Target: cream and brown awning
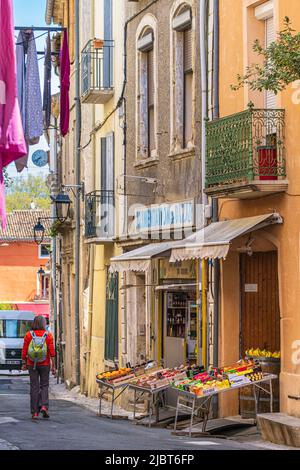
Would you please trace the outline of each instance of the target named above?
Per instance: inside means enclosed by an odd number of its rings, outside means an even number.
[[[283,222],[281,216],[277,213],[230,220],[213,223],[201,229],[177,244],[171,251],[170,262],[185,261],[183,260],[226,258],[232,241],[240,236],[247,234],[273,224],[279,224]]]
[[[110,272],[122,272],[126,271],[145,272],[150,268],[151,264],[151,260],[155,258],[169,258],[171,250],[174,247],[178,244],[178,241],[170,241],[166,242],[156,243],[149,244],[125,253],[117,257],[111,258]]]

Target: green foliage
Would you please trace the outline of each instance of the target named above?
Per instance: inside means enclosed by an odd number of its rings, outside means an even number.
[[[21,176],[13,179],[7,190],[6,202],[7,212],[11,212],[14,210],[31,209],[31,203],[34,203],[36,209],[45,210],[50,210],[50,195],[49,190],[46,185],[45,179],[41,176],[37,176],[29,175],[26,179]]]
[[[4,181],[4,185],[7,189],[8,188],[11,186],[12,182],[12,178],[10,176],[9,178],[8,172],[6,167],[4,167],[3,170]]]
[[[50,237],[54,238],[58,235],[59,231],[58,228],[59,230],[59,228],[62,224],[59,220],[57,221],[55,221],[52,225],[50,229],[49,236],[50,234]]]
[[[237,75],[237,84],[231,86],[231,89],[236,90],[240,89],[243,85],[249,85],[250,89],[259,91],[268,90],[276,94],[280,91],[284,90],[290,83],[300,79],[300,32],[296,33],[292,28],[290,19],[285,16],[284,23],[284,29],[278,33],[278,37],[276,41],[270,44],[267,48],[263,48],[258,40],[254,41],[253,49],[257,54],[263,58],[263,65],[253,64],[247,67],[245,75]]]

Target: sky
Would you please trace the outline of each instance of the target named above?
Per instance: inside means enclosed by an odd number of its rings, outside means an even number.
[[[14,12],[14,20],[15,26],[47,26],[45,22],[45,18],[46,0],[13,0]],[[48,146],[44,137],[41,137],[40,142],[34,146],[30,146],[28,165],[28,169],[24,169],[22,173],[18,174],[15,168],[15,164],[13,163],[8,167],[10,176],[13,177],[20,175],[25,178],[26,178],[29,173],[35,176],[42,174],[46,177],[49,172],[49,168],[48,165],[42,168],[43,169],[37,167],[32,163],[31,156],[34,151],[40,149],[48,150]],[[43,51],[45,47],[46,34],[39,38],[36,38],[45,32],[42,31],[40,32],[35,32],[37,51]],[[42,57],[39,61],[40,79],[41,87],[43,90],[44,70],[44,61]],[[58,90],[58,79],[54,72],[52,74],[52,94],[56,93]],[[16,36],[18,35],[18,31],[15,32]],[[38,56],[39,58],[44,56]]]

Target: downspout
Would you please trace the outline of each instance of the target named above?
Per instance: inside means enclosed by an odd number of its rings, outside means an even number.
[[[79,0],[75,0],[75,91],[76,113],[76,128],[75,132],[76,152],[76,182],[77,188],[75,202],[75,219],[76,223],[75,236],[75,312],[75,364],[76,384],[80,386],[80,298],[79,294],[80,290],[80,218],[81,195],[79,189],[81,182],[81,151],[80,147],[81,135],[81,114],[80,91],[80,38],[79,34],[80,30],[79,21],[80,21],[79,8]]]
[[[54,332],[54,336],[55,348],[57,345],[57,337],[58,329],[57,318],[58,320],[57,311],[57,236],[52,237],[52,278],[53,300],[54,298],[53,305],[54,329],[53,334]],[[55,118],[54,125],[54,140],[53,171],[56,178],[57,176],[57,147],[58,143],[57,126],[57,118]],[[56,205],[52,204],[51,215],[54,219],[56,216]]]
[[[86,355],[86,373],[85,390],[85,394],[88,394],[89,381],[90,375],[90,363],[91,351],[93,320],[93,309],[94,275],[94,245],[92,244],[90,245],[89,268],[89,276],[90,280],[89,289],[88,312],[88,330],[87,334],[88,340],[88,345]]]
[[[219,0],[213,0],[213,119],[219,119],[219,35]],[[214,327],[213,334],[213,366],[218,368],[219,364],[219,318],[220,274],[220,259],[214,259],[214,302],[213,323]],[[212,204],[212,222],[218,222],[218,199],[213,197]],[[213,411],[215,419],[218,415],[218,395],[213,402]]]
[[[205,187],[206,165],[206,121],[208,113],[207,73],[207,0],[200,0],[200,55],[201,77],[201,103],[202,107],[201,114],[201,193],[202,215],[202,222],[204,226],[207,222],[205,215],[205,207],[207,204],[207,197],[204,191]],[[208,349],[209,345],[207,339],[207,305],[206,298],[207,294],[206,287],[206,282],[207,260],[200,260],[202,273],[202,353],[202,364],[205,368],[208,363]]]

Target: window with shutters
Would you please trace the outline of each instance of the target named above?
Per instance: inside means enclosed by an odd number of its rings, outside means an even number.
[[[265,45],[266,47],[270,46],[270,44],[276,40],[274,18],[273,16],[265,20]],[[276,108],[276,96],[274,92],[270,91],[266,91],[265,94],[265,107],[268,109]]]
[[[114,133],[112,132],[101,138],[101,190],[98,198],[99,208],[98,232],[97,236],[100,238],[111,238],[114,234]]]
[[[138,55],[139,90],[138,97],[138,153],[141,158],[149,158],[155,156],[156,146],[156,133],[155,129],[156,123],[155,95],[156,91],[155,80],[155,61],[154,32],[152,28],[146,26],[140,35],[137,43]]]
[[[172,40],[172,63],[173,82],[172,99],[173,103],[171,107],[172,116],[171,119],[171,151],[177,152],[183,149],[193,148],[193,118],[194,114],[193,103],[193,89],[194,85],[193,60],[194,31],[192,25],[192,10],[187,4],[183,4],[177,10],[172,20],[172,27],[173,31]]]
[[[192,90],[193,80],[192,57],[192,32],[191,28],[184,31],[183,45],[184,53],[184,85],[183,83],[184,91],[184,98],[183,121],[183,147],[186,148],[188,147],[188,143],[192,141]]]

